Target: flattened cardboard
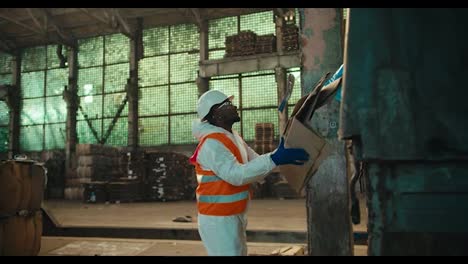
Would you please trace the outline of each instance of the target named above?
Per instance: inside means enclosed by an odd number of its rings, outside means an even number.
[[[322,137],[312,129],[308,128],[294,117],[290,121],[291,123],[285,135],[285,147],[290,148],[304,148],[309,154],[310,158],[305,164],[300,166],[296,165],[284,165],[280,166],[280,174],[284,176],[293,190],[300,194],[309,178],[311,176],[316,172],[321,163],[329,154],[331,149],[329,143]]]
[[[323,161],[331,153],[331,146],[324,138],[313,129],[302,122],[296,116],[302,116],[311,117],[311,116],[315,110],[311,106],[316,98],[316,93],[312,92],[305,100],[300,100],[295,107],[299,111],[294,111],[293,115],[289,120],[284,134],[285,144],[285,148],[304,148],[309,154],[309,160],[303,165],[285,165],[279,166],[280,170],[280,174],[284,176],[293,190],[295,190],[298,194],[302,194],[305,186],[309,180],[316,172]],[[341,81],[341,78],[326,86],[326,99],[330,98],[336,91]],[[329,92],[332,88],[334,92]],[[320,98],[321,94],[318,92]]]

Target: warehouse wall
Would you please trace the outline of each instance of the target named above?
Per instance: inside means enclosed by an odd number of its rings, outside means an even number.
[[[143,149],[158,150],[173,150],[187,155],[193,152],[196,142],[191,133],[191,120],[196,118],[197,89],[195,83],[198,66],[199,35],[195,24],[183,24],[147,29],[143,30],[144,57],[139,63],[139,89],[140,93],[139,110],[139,119],[140,145]],[[77,135],[80,143],[97,143],[105,134],[125,94],[124,88],[129,74],[129,40],[121,33],[78,40],[78,94],[83,110],[77,112]],[[65,132],[66,106],[62,96],[63,87],[68,84],[68,69],[61,67],[56,53],[57,45],[47,45],[28,48],[22,51],[21,87],[22,93],[20,144],[20,152],[25,153],[52,150],[63,150],[65,145]],[[210,81],[210,89],[216,89],[235,96],[235,102],[239,109],[242,121],[234,126],[247,141],[253,141],[255,134],[255,124],[259,122],[272,122],[275,127],[275,142],[278,136],[277,87],[274,70],[214,77]],[[225,37],[249,30],[259,35],[275,34],[275,25],[272,11],[217,19],[209,21],[209,59],[219,59],[225,56]],[[105,144],[124,148],[127,144],[127,123],[128,106],[125,108]],[[8,129],[8,110],[5,102],[0,102],[0,140],[0,153],[7,153]],[[0,54],[0,83],[11,83],[11,55]],[[289,104],[290,111],[301,95],[300,67],[286,70],[295,75],[297,80]],[[82,114],[87,115],[92,125],[92,130]],[[295,22],[299,24],[299,14]],[[66,48],[62,53],[66,56]],[[97,137],[92,133],[95,129]]]
[[[9,123],[9,110],[7,105],[5,101],[0,101],[0,159],[2,159],[2,153],[6,160],[8,149],[9,135],[9,131],[8,127]],[[11,65],[12,57],[11,55],[0,52],[0,85],[11,84],[12,80],[12,70]]]
[[[196,118],[197,87],[195,83],[198,67],[199,35],[195,24],[184,24],[143,30],[144,58],[139,62],[140,88],[139,115],[140,146],[145,147],[170,146],[179,146],[185,151],[192,151],[196,142],[191,133],[191,120]],[[129,72],[129,41],[122,33],[79,40],[78,67],[78,94],[84,112],[78,111],[77,121],[77,132],[80,143],[96,143],[105,135],[111,121],[125,95],[124,89]],[[29,48],[22,51],[21,87],[22,95],[20,146],[22,152],[30,152],[64,148],[66,108],[62,95],[63,88],[67,83],[68,72],[66,68],[60,68],[56,52],[57,45],[48,45]],[[235,102],[239,108],[242,121],[234,126],[248,142],[254,139],[254,127],[257,122],[272,122],[275,126],[275,134],[278,135],[277,92],[274,70],[225,76],[213,77],[210,82],[210,89],[217,89],[236,96]],[[209,21],[209,59],[223,58],[225,53],[225,36],[249,30],[259,35],[275,34],[275,27],[272,10],[253,14],[223,18]],[[122,147],[127,145],[127,105],[105,144]],[[0,141],[8,140],[8,116],[6,104],[0,102],[1,113],[0,118]],[[11,80],[10,57],[1,55],[2,66],[0,72],[1,82]],[[290,109],[300,97],[301,83],[298,79],[290,102]],[[97,135],[97,139],[82,115],[87,115]],[[294,68],[287,71],[300,78],[300,68]],[[3,144],[0,147],[0,152],[7,152]]]
[[[351,223],[348,208],[348,180],[346,176],[346,166],[344,152],[344,142],[337,140],[340,101],[335,100],[321,108],[314,114],[311,123],[312,127],[328,140],[333,145],[333,151],[320,167],[318,171],[308,183],[307,190],[308,234],[310,234],[308,240],[309,252],[313,255],[352,255]],[[303,94],[309,93],[317,81],[327,72],[334,73],[343,62],[342,35],[343,17],[341,8],[306,8],[300,10],[301,14],[303,63],[302,75],[303,89]]]

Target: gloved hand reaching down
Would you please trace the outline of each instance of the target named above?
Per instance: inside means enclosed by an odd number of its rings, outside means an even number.
[[[271,158],[276,165],[283,165],[288,164],[303,165],[309,159],[309,155],[304,149],[300,148],[285,148],[284,145],[284,139],[285,138],[281,137],[279,147],[271,154]]]

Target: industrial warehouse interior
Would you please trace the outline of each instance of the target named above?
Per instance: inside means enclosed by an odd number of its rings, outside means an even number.
[[[464,175],[468,170],[468,109],[463,82],[468,41],[465,35],[467,9],[324,8],[0,8],[0,256],[319,256],[464,255],[468,253],[467,207],[468,179]]]

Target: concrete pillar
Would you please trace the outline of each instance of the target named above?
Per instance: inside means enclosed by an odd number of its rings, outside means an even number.
[[[276,17],[275,18],[275,24],[276,42],[276,46],[278,54],[283,54],[283,48],[282,33],[282,29],[284,22],[284,18],[279,16],[278,16]]]
[[[311,121],[311,126],[329,141],[333,148],[332,152],[319,168],[317,173],[310,179],[306,188],[308,227],[308,247],[310,255],[353,255],[353,238],[352,227],[349,209],[349,184],[346,173],[346,166],[344,148],[344,143],[337,138],[340,102],[334,100],[316,111]],[[315,83],[327,72],[334,73],[343,62],[342,38],[341,33],[343,20],[341,8],[307,8],[300,9],[301,19],[301,40],[303,56],[302,82],[303,86],[303,94],[307,94],[312,90]]]
[[[287,92],[287,74],[286,69],[281,67],[277,67],[276,69],[275,67],[275,78],[277,83],[278,99],[278,105],[280,105],[282,101],[282,100]],[[282,136],[286,126],[288,119],[288,107],[286,106],[282,112],[278,112],[279,122],[279,132],[280,136]]]
[[[208,32],[208,23],[206,20],[202,20],[200,26],[199,24],[200,42],[200,61],[208,60],[209,58]],[[200,96],[205,92],[209,90],[209,78],[205,78],[198,76],[196,82],[198,89],[198,96]]]
[[[138,85],[138,64],[139,60],[143,57],[142,40],[142,23],[141,18],[138,22],[137,29],[132,39],[130,39],[130,76],[129,80],[127,84],[128,106],[128,146],[131,151],[136,151],[138,147],[139,143],[138,116],[138,92],[139,94]]]
[[[8,101],[10,110],[9,121],[9,137],[8,158],[11,159],[20,152],[19,136],[20,130],[20,107],[21,81],[21,56],[19,52],[12,58],[12,90]]]
[[[77,91],[78,93],[78,88],[77,84],[78,78],[78,60],[77,55],[78,51],[77,48],[71,47],[68,56],[68,62],[69,74],[68,85],[67,89],[63,92],[63,97],[67,105],[66,133],[65,151],[66,157],[65,163],[66,169],[65,167],[67,178],[70,173],[76,166],[75,156],[76,146],[79,142],[77,136],[77,122],[78,98]]]

